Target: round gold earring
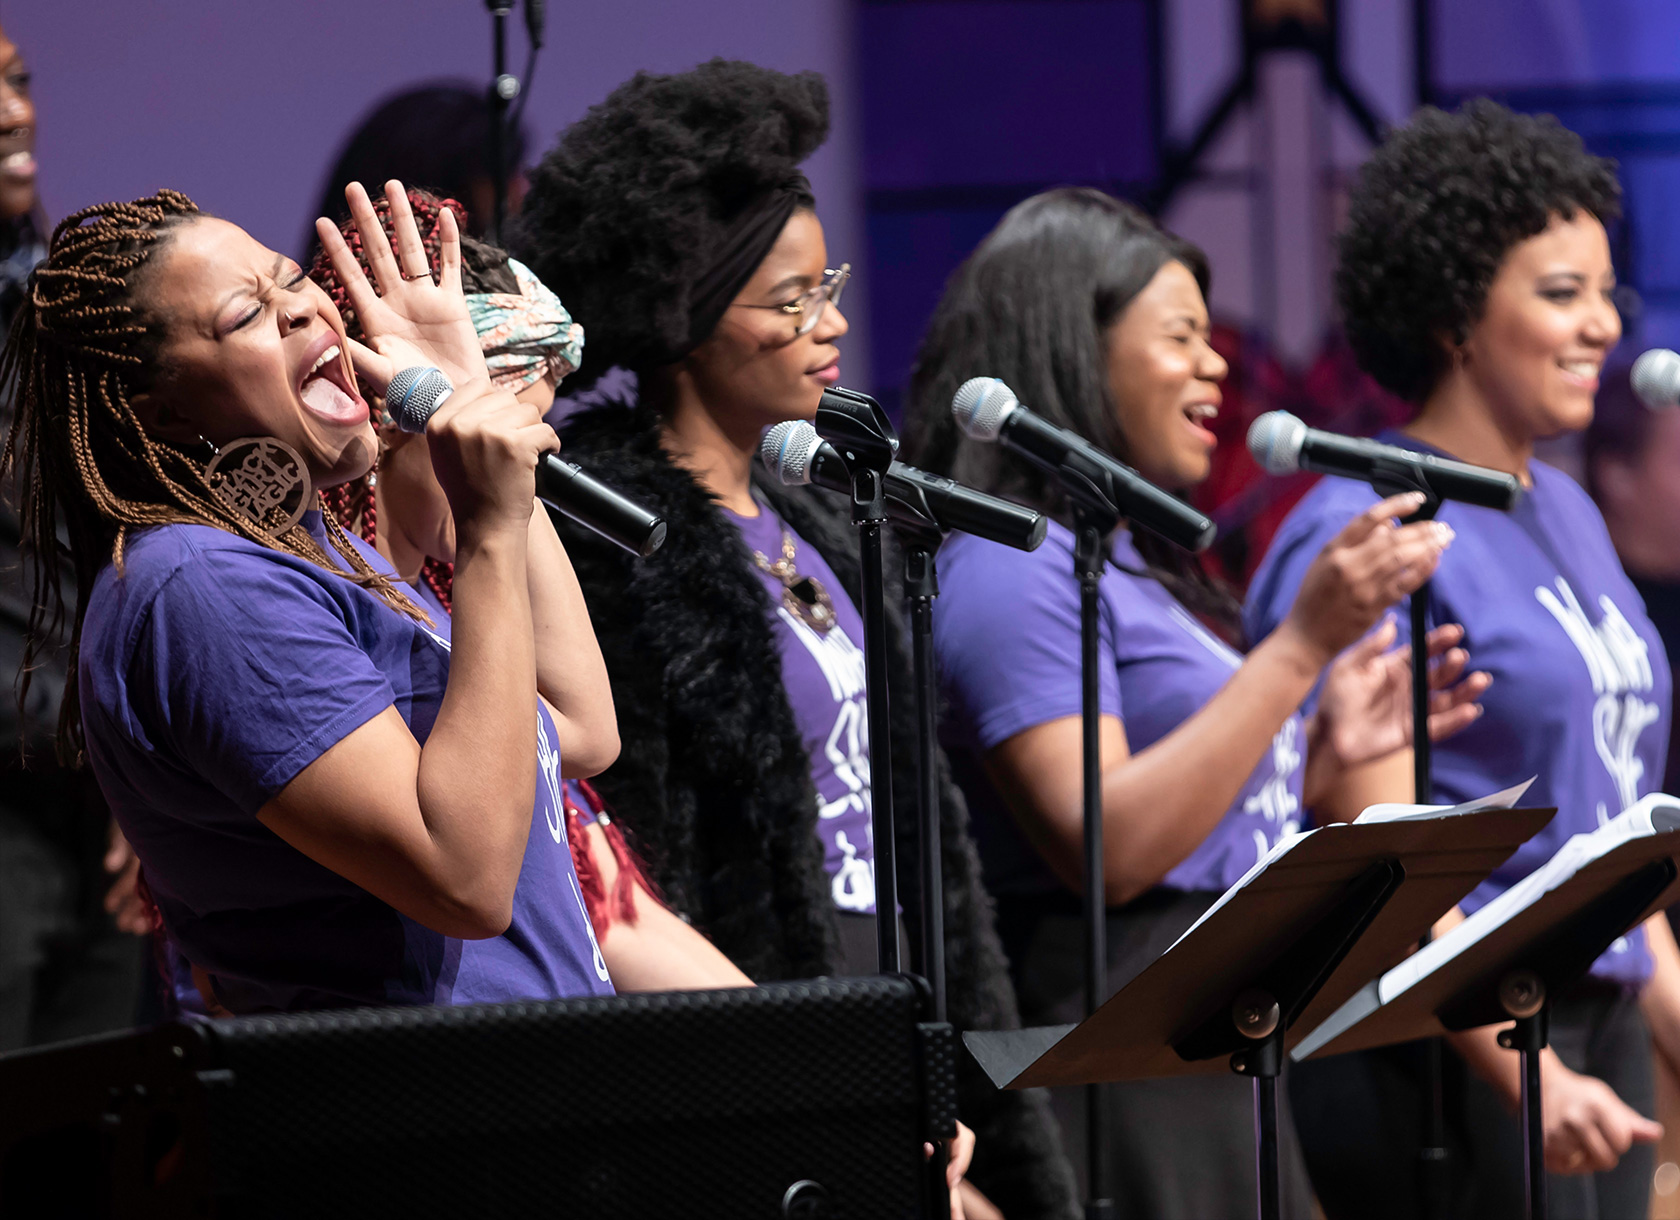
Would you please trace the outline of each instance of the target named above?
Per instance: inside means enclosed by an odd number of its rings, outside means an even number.
[[[297,525],[310,505],[313,489],[308,470],[300,454],[284,442],[271,437],[245,437],[221,445],[205,467],[205,478],[218,498],[260,532],[274,539]]]

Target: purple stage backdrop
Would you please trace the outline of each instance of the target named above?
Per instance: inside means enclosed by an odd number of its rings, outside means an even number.
[[[453,78],[489,82],[490,18],[483,0],[23,0],[0,0],[0,21],[35,73],[42,192],[53,218],[81,206],[173,186],[278,249],[294,251],[326,172],[351,126],[380,98],[422,80]],[[829,80],[835,104],[833,136],[809,166],[834,261],[863,262],[851,63],[849,0],[636,0],[582,3],[548,1],[548,36],[534,75],[526,119],[538,152],[550,145],[556,132],[638,69],[676,72],[716,55],[744,58],[783,70],[817,69]],[[846,342],[846,379],[853,384],[869,384],[864,293],[846,301],[854,330]],[[517,7],[509,25],[509,61],[516,73],[524,62],[525,38]]]

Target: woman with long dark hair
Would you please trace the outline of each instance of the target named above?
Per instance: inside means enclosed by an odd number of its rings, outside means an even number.
[[[568,615],[554,594],[571,580],[563,549],[533,512],[535,462],[558,442],[535,410],[490,387],[461,292],[454,218],[442,225],[442,278],[433,282],[398,184],[389,185],[399,237],[393,252],[359,186],[349,200],[370,251],[377,293],[328,224],[320,231],[348,287],[370,346],[353,345],[333,304],[296,264],[175,193],[79,211],[58,225],[0,365],[17,410],[6,451],[35,565],[33,643],[63,607],[54,604],[61,521],[79,580],[60,739],[67,755],[83,751],[139,860],[164,928],[208,1008],[238,1013],[382,1003],[454,1003],[611,992],[589,925],[562,830],[561,771],[602,767],[618,748],[609,691],[580,605]],[[455,618],[434,622],[398,586],[388,565],[319,510],[319,493],[367,470],[375,445],[356,370],[381,390],[399,366],[444,367],[458,389],[428,426],[432,461],[456,516]]]
[[[662,513],[670,529],[663,548],[640,562],[576,529],[565,530],[610,672],[626,748],[597,786],[646,855],[663,896],[755,980],[874,972],[875,913],[856,535],[845,500],[773,484],[755,460],[763,429],[781,420],[813,417],[824,388],[838,381],[845,267],[830,260],[810,185],[798,168],[827,134],[827,91],[821,79],[719,60],[675,76],[637,75],[565,132],[535,171],[512,251],[568,302],[589,335],[573,385],[588,385],[613,366],[636,374],[636,400],[584,411],[562,426],[567,452],[603,480]],[[1073,1214],[1072,1184],[1040,1103],[1030,1095],[999,1094],[970,1068],[962,1078],[961,1116],[978,1135],[970,1179],[1012,1219]],[[960,794],[942,786],[950,1016],[960,1028],[997,1028],[1017,1020],[969,837]],[[902,808],[914,805],[914,718],[902,700],[894,718],[894,784]],[[903,626],[892,617],[896,664],[908,669]],[[907,820],[899,860],[913,860],[914,827]],[[907,922],[916,914],[908,868],[902,892]]]
[[[1559,812],[1463,903],[1472,912],[1544,863],[1573,834],[1592,830],[1661,784],[1672,681],[1659,636],[1619,563],[1598,510],[1571,478],[1533,458],[1537,440],[1583,429],[1592,418],[1601,369],[1622,333],[1607,226],[1620,212],[1614,163],[1594,156],[1553,118],[1519,115],[1484,100],[1451,115],[1428,108],[1387,139],[1361,171],[1340,243],[1336,290],[1349,340],[1364,370],[1418,409],[1409,424],[1382,440],[1516,474],[1527,491],[1510,514],[1448,502],[1439,514],[1459,535],[1430,588],[1430,618],[1462,622],[1479,661],[1496,676],[1482,720],[1433,754],[1434,799],[1451,802],[1536,776],[1526,800]],[[1680,954],[1661,914],[1612,946],[1578,988],[1550,999],[1551,1047],[1543,1056],[1546,1155],[1553,1215],[1644,1217],[1651,1189],[1654,1092],[1651,1043],[1680,1064]],[[1295,1098],[1316,1180],[1330,1216],[1413,1216],[1419,1204],[1415,1170],[1426,1102],[1419,1047],[1408,1046],[1302,1066]],[[1521,1215],[1518,1125],[1504,1112],[1519,1099],[1517,1054],[1498,1048],[1491,1028],[1453,1036],[1465,1059],[1447,1056],[1449,1135],[1465,1217]],[[1370,503],[1368,487],[1328,478],[1305,497],[1280,528],[1249,592],[1249,621],[1259,630],[1276,621],[1333,522]]]
[[[1182,492],[1207,477],[1225,362],[1210,346],[1204,256],[1130,207],[1094,190],[1061,189],[1016,206],[952,277],[922,345],[912,381],[907,461],[1040,508],[1054,518],[1046,544],[1030,554],[956,534],[941,549],[936,651],[951,700],[952,758],[970,805],[1026,1022],[1071,1022],[1082,1016],[1080,627],[1069,508],[1044,474],[959,432],[950,413],[953,391],[970,376],[999,376],[1037,413],[1131,464],[1157,485]],[[1235,649],[1237,602],[1190,558],[1123,524],[1112,536],[1101,591],[1101,756],[1110,985],[1117,988],[1153,960],[1272,845],[1301,826],[1307,804],[1357,815],[1370,778],[1405,741],[1405,656],[1387,652],[1392,625],[1332,665],[1434,567],[1451,534],[1431,524],[1395,526],[1417,503],[1399,496],[1345,518],[1318,558],[1285,623],[1244,655]],[[1237,1216],[1255,1209],[1251,1086],[1230,1076],[1130,1083],[1111,1088],[1110,1152],[1121,1215],[1145,1217]],[[1285,1126],[1286,1212],[1306,1216],[1309,1192],[1292,1132]],[[1435,728],[1445,733],[1472,717],[1480,678],[1442,696]],[[1083,1090],[1058,1090],[1055,1103],[1066,1137],[1081,1152]],[[1450,632],[1434,640],[1448,682],[1465,664]],[[1324,696],[1310,715],[1301,706],[1327,669]]]

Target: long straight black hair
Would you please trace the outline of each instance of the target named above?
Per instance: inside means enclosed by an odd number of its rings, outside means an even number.
[[[1107,330],[1166,263],[1178,261],[1192,273],[1205,298],[1209,285],[1209,265],[1200,248],[1164,230],[1138,209],[1093,188],[1061,188],[1034,196],[1013,207],[952,276],[923,341],[912,374],[906,421],[906,459],[924,468],[1033,507],[1069,525],[1072,513],[1052,480],[998,445],[973,441],[959,430],[950,410],[956,388],[973,376],[992,376],[1003,380],[1036,415],[1070,430],[1125,462],[1130,458],[1110,388],[1105,351]],[[1192,611],[1208,619],[1234,639],[1240,639],[1240,606],[1231,590],[1213,578],[1196,558],[1142,530],[1133,538],[1149,572]]]

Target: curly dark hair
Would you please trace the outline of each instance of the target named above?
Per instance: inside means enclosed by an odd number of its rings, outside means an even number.
[[[1582,209],[1607,224],[1620,216],[1620,193],[1613,160],[1588,154],[1580,138],[1551,116],[1518,114],[1488,99],[1476,99],[1451,114],[1427,106],[1387,138],[1361,170],[1350,198],[1348,222],[1340,237],[1335,289],[1348,339],[1362,367],[1384,387],[1414,404],[1428,397],[1450,365],[1449,350],[1441,340],[1462,343],[1481,316],[1494,275],[1512,247],[1542,232],[1556,215],[1570,220]]]
[[[565,131],[536,168],[509,243],[511,251],[564,299],[589,332],[582,366],[570,379],[570,389],[586,388],[613,366],[639,372],[668,363],[688,348],[692,289],[708,269],[732,221],[766,191],[786,183],[798,165],[822,143],[828,131],[828,93],[822,77],[812,72],[789,75],[740,61],[714,59],[689,72],[672,75],[637,74]]]

